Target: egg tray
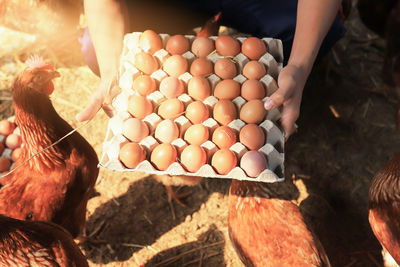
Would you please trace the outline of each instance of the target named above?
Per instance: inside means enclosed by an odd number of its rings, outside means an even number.
[[[135,93],[132,89],[133,79],[142,73],[134,65],[135,54],[142,51],[138,45],[141,32],[136,32],[125,35],[122,55],[120,56],[119,83],[122,92],[113,99],[113,106],[116,111],[115,117],[110,118],[106,135],[103,145],[103,150],[99,166],[110,170],[123,172],[138,171],[151,174],[162,175],[162,174],[196,176],[215,178],[228,178],[264,182],[278,182],[284,180],[284,136],[282,130],[275,124],[281,115],[279,109],[274,109],[268,112],[265,120],[258,125],[266,132],[266,144],[258,150],[267,157],[267,168],[257,177],[248,177],[244,171],[238,165],[225,175],[217,174],[210,164],[212,155],[218,150],[217,146],[209,140],[201,145],[207,153],[208,159],[207,163],[194,173],[187,172],[179,162],[172,163],[165,171],[158,171],[149,160],[150,153],[160,142],[153,137],[156,126],[163,119],[154,112],[143,119],[149,128],[151,134],[138,143],[147,151],[147,158],[133,169],[126,168],[119,160],[119,151],[122,144],[129,141],[122,133],[123,122],[132,116],[128,113],[128,98]],[[264,63],[267,69],[267,74],[260,79],[267,91],[267,96],[262,100],[265,101],[277,88],[276,80],[283,64],[283,55],[282,44],[280,40],[271,38],[262,38],[268,50],[258,61]],[[188,144],[182,139],[186,129],[193,124],[183,115],[174,120],[180,131],[180,137],[171,143],[178,150],[178,158],[181,152]],[[241,74],[243,67],[249,60],[244,54],[240,53],[233,58],[239,70],[234,80],[241,84],[248,79]],[[241,157],[249,150],[242,144],[238,142],[228,148],[237,155],[239,165]],[[165,98],[161,91],[157,90],[146,97],[152,102],[153,107],[157,107]],[[210,139],[213,131],[220,125],[211,117],[202,123],[210,130]],[[153,54],[160,62],[160,66],[170,55],[165,49],[161,49]],[[237,135],[242,127],[247,124],[241,120],[237,119],[227,125],[236,131]],[[161,68],[149,75],[159,82],[168,75]],[[202,102],[211,109],[219,101],[216,97],[210,96]],[[217,83],[223,79],[213,74],[207,77],[213,91]],[[183,102],[185,107],[195,100],[185,93],[177,98]],[[240,96],[232,100],[238,110],[248,101]],[[185,84],[185,88],[192,76],[188,71],[179,77]],[[196,56],[189,51],[181,55],[188,60],[189,66]],[[214,52],[206,58],[215,63],[221,56]],[[165,34],[159,34],[163,41],[163,48],[171,35]],[[191,43],[196,37],[192,35],[185,35]],[[241,43],[247,38],[239,37],[236,39]],[[211,39],[215,40],[218,36],[212,36]]]

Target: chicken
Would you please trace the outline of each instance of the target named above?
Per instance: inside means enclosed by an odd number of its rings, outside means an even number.
[[[89,266],[85,257],[75,243],[71,235],[63,228],[53,223],[36,221],[23,221],[10,218],[0,214],[0,266],[33,266],[44,267],[57,266],[64,267],[71,266],[82,267]]]
[[[400,199],[399,195],[400,189],[400,153],[396,153],[387,163],[385,167],[376,174],[371,183],[369,191],[369,219],[370,225],[375,235],[382,246],[393,258],[400,265],[400,223],[398,219],[400,216]]]
[[[247,266],[260,266],[264,267],[273,266],[330,266],[328,258],[320,242],[307,227],[299,210],[298,206],[290,201],[278,198],[268,187],[265,183],[245,181],[233,180],[229,192],[229,208],[228,227],[230,239],[235,249],[243,263]]]
[[[79,133],[75,132],[60,141],[59,140],[74,129],[57,114],[49,98],[54,88],[52,79],[60,75],[51,64],[47,64],[38,56],[30,58],[26,63],[28,67],[15,79],[13,87],[13,101],[15,113],[15,120],[20,129],[23,142],[22,152],[15,164],[16,168],[2,182],[3,186],[0,190],[0,213],[16,219],[27,220],[51,221],[64,227],[75,237],[82,233],[85,225],[87,202],[95,184],[98,174],[98,161],[97,154],[91,146]]]
[[[386,84],[395,88],[395,91],[399,99],[400,99],[400,0],[359,0],[358,5],[358,9],[361,19],[366,26],[378,34],[386,40],[386,44],[384,56],[384,60],[382,70],[382,76]],[[396,122],[398,130],[400,131],[400,100],[396,115]]]
[[[223,13],[219,12],[218,14],[206,21],[206,22],[197,35],[199,37],[205,37],[214,36],[218,35],[220,24],[221,14]]]
[[[154,175],[153,178],[164,185],[167,191],[168,196],[168,200],[171,204],[172,200],[174,200],[178,203],[184,206],[186,205],[180,200],[183,198],[187,196],[189,194],[177,194],[173,191],[172,186],[194,186],[200,183],[202,179],[202,177],[192,176],[181,176],[159,175]]]

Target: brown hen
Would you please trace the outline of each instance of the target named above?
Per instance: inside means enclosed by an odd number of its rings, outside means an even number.
[[[15,79],[13,87],[13,101],[15,113],[15,120],[20,129],[23,142],[22,152],[18,160],[15,164],[16,170],[3,179],[3,186],[0,190],[0,213],[13,218],[24,220],[30,220],[51,221],[64,227],[75,237],[82,233],[85,223],[87,201],[94,187],[98,174],[98,159],[96,153],[89,143],[76,131],[61,141],[54,143],[74,129],[57,114],[49,98],[54,88],[52,79],[59,76],[58,72],[54,70],[53,66],[46,63],[39,57],[33,57],[27,63],[27,68]]]
[[[398,153],[389,160],[384,168],[376,174],[371,183],[369,191],[369,221],[372,229],[375,235],[382,246],[393,258],[400,265],[400,223],[398,219],[400,216],[400,153]]]
[[[307,227],[297,205],[287,200],[277,198],[273,192],[269,189],[267,184],[263,183],[246,181],[233,180],[229,192],[229,215],[228,219],[229,235],[235,249],[243,263],[247,266],[273,267],[290,266],[331,266],[323,248],[318,239]]]
[[[71,235],[65,229],[55,224],[46,222],[34,221],[23,221],[10,218],[0,214],[0,266],[26,266],[49,267],[53,266],[64,267],[84,267],[89,266],[85,257],[75,243]]]
[[[218,34],[220,26],[220,21],[222,14],[223,13],[219,12],[213,17],[206,21],[198,34],[197,32],[197,37],[207,37],[219,35]]]

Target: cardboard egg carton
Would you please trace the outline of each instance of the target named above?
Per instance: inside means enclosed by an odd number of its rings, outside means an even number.
[[[192,124],[183,114],[174,120],[180,131],[179,137],[171,143],[178,150],[178,157],[176,162],[172,164],[164,171],[157,170],[149,160],[151,152],[160,142],[154,136],[155,127],[163,120],[156,112],[157,108],[166,97],[158,90],[147,96],[154,108],[153,112],[142,120],[149,126],[150,134],[138,143],[147,151],[147,158],[133,169],[126,168],[119,160],[119,150],[124,143],[130,141],[122,134],[123,122],[132,116],[128,113],[128,105],[129,97],[137,92],[132,91],[133,80],[142,73],[135,66],[135,54],[141,51],[139,44],[140,31],[125,35],[123,51],[120,60],[120,73],[119,85],[122,89],[120,94],[114,98],[113,105],[117,114],[109,120],[107,133],[103,146],[103,151],[100,161],[100,166],[111,170],[124,172],[137,171],[159,175],[163,174],[176,175],[198,176],[214,178],[231,178],[235,179],[265,182],[275,182],[284,180],[284,136],[282,131],[275,122],[280,119],[280,111],[275,109],[268,112],[264,121],[258,125],[266,132],[266,141],[264,146],[258,150],[266,156],[268,162],[265,170],[256,178],[247,176],[244,170],[240,168],[240,159],[249,150],[238,141],[228,149],[236,154],[239,163],[226,175],[219,175],[210,164],[212,156],[219,148],[211,141],[212,132],[220,125],[212,117],[212,108],[219,100],[212,95],[202,102],[209,108],[210,118],[201,123],[209,129],[210,139],[201,145],[208,155],[208,162],[195,173],[187,172],[179,162],[180,153],[188,144],[183,138],[185,132]],[[262,100],[265,101],[277,88],[276,80],[282,67],[283,55],[282,44],[280,40],[268,38],[263,39],[267,47],[267,52],[258,60],[266,66],[267,74],[260,79],[267,91],[267,96]],[[249,60],[244,54],[240,53],[233,58],[239,74],[233,79],[241,84],[248,79],[241,74],[243,67]],[[159,62],[160,67],[170,55],[166,50],[162,49],[153,54]],[[227,125],[239,135],[240,129],[247,124],[241,120],[237,119]],[[149,75],[154,78],[159,84],[162,79],[168,76],[161,68]],[[213,93],[216,84],[222,80],[217,75],[213,74],[207,77]],[[240,96],[231,101],[237,106],[238,115],[241,108],[247,101]],[[177,97],[186,106],[195,100],[185,93]],[[184,82],[186,89],[188,82],[193,76],[187,72],[178,77]],[[192,52],[188,51],[182,55],[191,64],[196,57]],[[222,56],[215,52],[206,57],[214,63]],[[160,34],[164,48],[171,35]],[[186,35],[191,44],[196,36]],[[246,38],[236,38],[242,43]],[[210,39],[214,40],[218,37],[214,36]]]

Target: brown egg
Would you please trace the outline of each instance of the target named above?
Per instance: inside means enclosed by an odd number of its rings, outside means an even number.
[[[11,149],[15,149],[21,146],[22,142],[22,139],[20,135],[12,133],[6,137],[5,143],[7,147]]]
[[[119,153],[119,158],[122,163],[128,168],[132,169],[136,167],[139,163],[145,160],[146,156],[146,154],[142,146],[137,143],[133,142],[129,142],[122,145],[122,146]]]
[[[188,63],[186,58],[185,58],[181,55],[173,55],[170,57],[164,62],[163,69],[166,73],[170,76],[178,77],[188,71]]]
[[[263,153],[260,152],[256,150],[252,150],[245,153],[242,157],[240,162],[240,166],[246,173],[249,177],[258,177],[261,173],[263,171],[267,168],[267,160]]]
[[[262,128],[255,124],[248,124],[243,127],[242,127],[240,131],[239,138],[240,142],[249,149],[252,150],[257,150],[261,148],[265,143],[266,137],[264,132]]]
[[[264,121],[267,111],[264,107],[263,101],[256,99],[255,100],[251,100],[246,103],[241,107],[240,114],[240,119],[245,122],[249,124],[250,123],[258,124]]]
[[[5,119],[4,119],[0,121],[0,134],[4,135],[8,135],[12,133],[13,132],[15,128],[15,124],[14,123],[9,121]]]
[[[203,122],[209,118],[209,110],[208,108],[203,102],[199,101],[195,101],[191,103],[186,107],[185,115],[187,119],[188,119],[194,124],[202,123]]]
[[[211,95],[211,87],[209,82],[205,77],[201,76],[194,76],[189,80],[188,85],[188,92],[189,96],[195,100],[199,100],[202,101],[204,100]]]
[[[188,143],[194,145],[200,145],[207,141],[209,137],[209,131],[207,127],[202,124],[194,124],[189,127],[186,131],[184,135],[184,140]]]
[[[162,170],[163,171],[167,169],[170,165],[176,161],[177,156],[177,152],[176,148],[172,145],[168,143],[163,143],[158,145],[153,149],[153,150],[151,154],[151,161],[155,166],[158,170]]]
[[[195,37],[197,38],[193,41],[191,49],[194,54],[198,57],[206,57],[214,51],[215,49],[214,41],[211,39],[207,37]]]
[[[159,115],[164,119],[175,119],[184,113],[184,106],[182,102],[178,99],[176,98],[172,98],[166,100],[161,103],[158,109],[158,115]]]
[[[132,88],[136,91],[141,95],[146,96],[150,94],[156,90],[157,89],[157,85],[155,79],[154,79],[148,75],[143,74],[145,75],[140,75],[134,79]]]
[[[140,35],[139,40],[139,46],[143,51],[152,55],[153,54],[157,51],[163,48],[162,40],[160,36],[155,32],[152,30],[146,30]]]
[[[147,125],[141,120],[136,118],[130,118],[126,120],[125,120],[123,124],[122,130],[122,134],[128,139],[133,142],[139,142],[143,139],[149,135],[149,129]]]
[[[190,73],[194,76],[208,76],[212,74],[213,74],[213,69],[214,69],[212,61],[211,61],[204,57],[199,57],[201,58],[196,58],[192,63],[190,67]]]
[[[258,61],[254,60],[247,62],[243,69],[243,74],[246,78],[251,79],[261,79],[265,74],[266,76],[266,68],[264,64]]]
[[[235,153],[228,149],[220,149],[222,150],[217,150],[212,157],[211,164],[218,174],[225,175],[229,173],[237,164],[237,158],[235,154]]]
[[[215,44],[216,49],[219,55],[224,56],[235,56],[239,53],[241,49],[239,41],[232,37],[227,35],[221,35],[216,39]]]
[[[22,152],[22,148],[19,147],[19,148],[14,149],[11,154],[11,160],[14,162],[16,162],[19,158]]]
[[[235,130],[227,126],[221,126],[216,129],[215,130],[212,136],[212,142],[217,145],[220,149],[229,148],[234,144],[236,143],[237,139]]]
[[[133,95],[129,97],[128,104],[128,112],[134,117],[140,119],[142,119],[153,112],[153,107],[150,101],[144,96],[137,95]]]
[[[139,70],[145,74],[151,75],[149,74],[151,74],[159,68],[159,65],[157,59],[153,57],[153,56],[149,54],[144,52],[140,52],[135,55],[135,65],[137,68]]]
[[[247,80],[242,84],[241,89],[241,96],[245,99],[249,101],[249,100],[258,99],[263,99],[266,95],[266,90],[263,85],[259,80],[253,79],[249,79],[251,80]]]
[[[237,71],[236,65],[231,59],[227,58],[221,58],[217,60],[214,66],[214,73],[222,79],[233,79],[238,74]]]
[[[186,147],[185,147],[181,154],[181,158],[180,156],[182,166],[188,171],[194,173],[192,172],[197,172],[202,166],[206,164],[207,160],[207,155],[204,149],[201,147],[197,145],[190,145]]]
[[[9,170],[11,166],[11,161],[8,159],[4,157],[0,157],[0,172],[2,172],[9,171]]]
[[[248,37],[242,44],[242,50],[241,48],[242,53],[252,60],[257,60],[263,56],[267,51],[265,43],[260,39],[256,37]]]
[[[226,125],[237,118],[237,109],[235,105],[229,100],[220,100],[214,105],[213,110],[213,117],[216,121],[222,125]]]
[[[175,77],[171,76],[165,78],[161,80],[160,85],[160,89],[161,93],[168,98],[175,98],[179,96],[184,93],[184,89],[185,90],[183,81]]]
[[[177,125],[174,121],[170,120],[162,120],[157,126],[155,130],[154,137],[159,141],[163,143],[171,143],[171,142],[179,137],[179,129]]]
[[[240,94],[240,84],[234,80],[230,79],[225,79],[217,83],[214,90],[214,96],[218,98],[219,99],[227,99],[231,100],[239,96]]]
[[[175,35],[169,38],[166,44],[166,51],[168,52],[172,55],[179,54],[183,54],[188,51],[189,51],[190,47],[190,45],[189,41],[185,36],[181,35]]]

